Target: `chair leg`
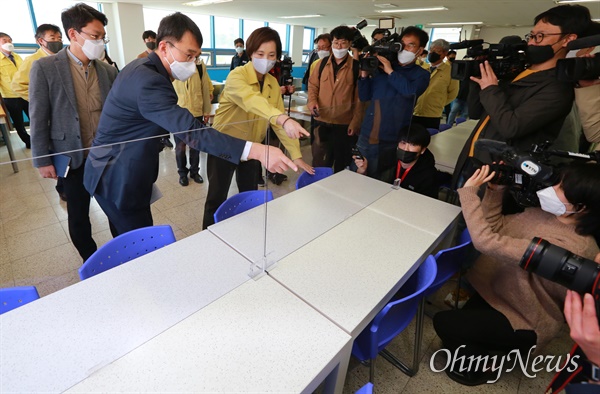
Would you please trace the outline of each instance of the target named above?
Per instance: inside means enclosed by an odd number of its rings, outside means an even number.
[[[372,359],[370,361],[369,382],[370,382],[374,384],[375,366],[376,357]]]
[[[410,377],[414,376],[418,372],[419,368],[422,338],[423,334],[424,306],[425,300],[423,297],[420,302],[416,318],[415,341],[412,366],[410,367],[405,364],[394,355],[386,349],[382,350],[379,354],[394,366]]]

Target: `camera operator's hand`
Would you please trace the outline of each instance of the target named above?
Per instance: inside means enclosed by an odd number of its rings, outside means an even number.
[[[369,72],[362,70],[360,72],[360,78],[367,78],[369,76]]]
[[[357,167],[357,173],[361,174],[365,174],[367,170],[368,163],[367,159],[363,157],[359,159],[357,156],[353,156],[354,162]]]
[[[581,297],[576,291],[567,290],[567,295],[565,301],[564,310],[565,318],[570,328],[570,336],[582,349],[589,361],[600,366],[600,332],[594,299],[592,295],[588,293],[584,294],[583,303]],[[598,261],[600,256],[597,256],[596,261]]]
[[[387,74],[389,75],[390,74],[393,72],[393,69],[389,60],[383,56],[377,55],[376,56],[380,63],[379,67]]]
[[[317,103],[310,103],[310,101],[307,105],[307,106],[313,117],[319,117],[319,107]]]
[[[478,187],[488,182],[494,178],[495,172],[489,173],[490,169],[489,165],[484,165],[479,169],[477,169],[474,173],[465,183],[463,187],[469,187],[474,186]]]
[[[295,91],[295,86],[291,85],[286,85],[288,86],[280,86],[280,91],[282,95],[292,95]]]
[[[309,132],[304,129],[300,124],[290,117],[286,115],[282,114],[277,118],[277,123],[282,126],[288,137],[295,139],[301,138],[303,136],[309,137],[310,136]]]
[[[470,77],[471,80],[479,84],[482,91],[489,86],[498,85],[498,80],[491,66],[487,60],[484,63],[480,64],[481,78]]]
[[[298,167],[311,175],[314,175],[315,173],[314,168],[305,162],[302,158],[300,158],[293,160],[293,161]]]

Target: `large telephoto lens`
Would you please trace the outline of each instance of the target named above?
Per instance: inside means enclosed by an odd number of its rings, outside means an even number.
[[[592,289],[599,285],[597,282],[600,278],[600,265],[593,261],[574,254],[543,239],[536,237],[532,240],[520,262],[520,266],[525,270],[536,274],[554,282],[562,285],[571,290],[581,293],[592,293]]]

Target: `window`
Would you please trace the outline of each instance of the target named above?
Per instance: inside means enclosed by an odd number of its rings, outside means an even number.
[[[150,9],[145,7],[143,8],[144,26],[144,30],[151,30],[157,33],[160,22],[163,18],[173,13],[173,11],[154,9]],[[140,32],[139,36],[140,42],[142,33],[142,32]]]
[[[67,9],[70,8],[76,4],[75,2],[68,0],[55,0],[51,1],[43,0],[32,0],[32,3],[38,26],[45,23],[53,24],[59,27],[62,33],[64,43],[68,43],[67,32],[65,32],[62,24],[61,17],[62,12]],[[98,3],[94,2],[83,2],[86,4],[98,10]]]
[[[29,9],[26,0],[21,0],[19,1],[12,1],[10,5],[10,11],[8,5],[4,3],[3,11],[2,26],[1,31],[9,35],[12,39],[14,44],[20,43],[27,44],[35,44],[35,40],[34,36],[35,32],[33,28]]]
[[[264,22],[249,20],[244,20],[243,23],[243,31],[244,33],[243,38],[245,42],[246,42],[248,38],[253,31],[257,29],[265,26]]]
[[[269,27],[270,27],[277,31],[279,34],[282,46],[283,51],[287,51],[288,50],[287,41],[287,26],[286,24],[274,23],[269,23]]]
[[[202,47],[211,47],[211,36],[210,15],[203,15],[192,13],[186,13],[187,16],[194,21],[199,28],[201,32],[203,38],[203,42]]]
[[[303,41],[302,49],[306,51],[312,51],[314,46],[313,40],[314,42],[315,29],[313,28],[306,28],[305,26],[304,30]]]
[[[443,39],[450,43],[456,42],[460,42],[461,28],[459,27],[455,28],[436,28],[432,29],[430,43],[438,39]]]
[[[233,48],[234,46],[233,42],[235,39],[240,37],[239,30],[239,19],[223,17],[219,17],[215,16],[214,19],[215,48]],[[217,63],[219,57],[217,55]]]

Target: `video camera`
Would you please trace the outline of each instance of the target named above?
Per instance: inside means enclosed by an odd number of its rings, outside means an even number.
[[[368,40],[361,34],[360,30],[361,30],[368,25],[367,19],[363,19],[356,25],[356,29],[351,43],[351,47],[357,49],[361,52],[367,45],[368,47]]]
[[[284,57],[280,64],[281,69],[280,80],[279,82],[280,86],[289,86],[293,85],[293,81],[292,72],[293,71],[292,66],[294,63],[289,55]]]
[[[384,57],[393,63],[397,61],[398,52],[402,51],[403,46],[400,40],[400,37],[396,32],[375,42],[370,46],[365,47],[363,50],[367,54],[360,59],[360,69],[369,72],[373,72],[378,69],[380,63],[376,56],[376,54]]]
[[[592,80],[600,78],[600,57],[597,53],[596,57],[559,59],[557,63],[557,79],[562,81],[573,82],[580,80]],[[567,44],[567,50],[576,50],[600,45],[600,34],[586,37],[572,41]]]
[[[489,152],[497,162],[503,161],[505,164],[490,164],[490,170],[497,172],[491,183],[510,186],[509,191],[520,205],[527,207],[540,205],[536,192],[542,189],[558,183],[558,174],[554,167],[549,164],[551,157],[561,157],[580,160],[600,162],[600,152],[594,152],[586,154],[555,150],[548,150],[549,142],[540,145],[534,144],[530,152],[519,152],[514,148],[500,141],[482,139],[475,142],[475,149]]]
[[[552,244],[547,241],[534,236],[520,262],[520,267],[529,272],[534,273],[553,282],[557,283],[581,294],[590,293],[595,296],[597,315],[600,323],[600,274],[600,265],[593,261],[574,254],[561,247]]]
[[[492,68],[498,79],[512,79],[525,69],[525,51],[527,44],[523,39],[518,42],[491,44],[484,48],[482,39],[476,40],[467,40],[457,43],[450,44],[450,49],[467,49],[466,58],[471,58],[474,60],[456,60],[452,63],[451,74],[451,78],[459,80],[468,80],[472,76],[477,77],[481,76],[479,65],[487,60]]]

